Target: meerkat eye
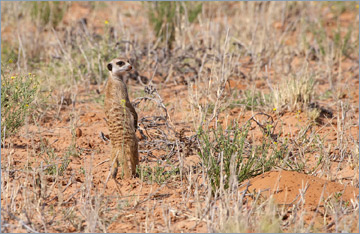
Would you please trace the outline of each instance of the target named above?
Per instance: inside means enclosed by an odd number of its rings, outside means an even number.
[[[120,61],[116,63],[118,66],[121,66],[125,65],[125,62],[121,61]]]
[[[107,67],[109,71],[112,71],[112,64],[110,63],[106,65],[108,66]]]

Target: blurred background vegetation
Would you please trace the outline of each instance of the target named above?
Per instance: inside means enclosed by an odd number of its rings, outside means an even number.
[[[206,75],[227,76],[240,76],[239,63],[230,59],[249,56],[254,64],[248,74],[250,80],[259,79],[261,70],[265,67],[274,69],[280,83],[282,75],[293,73],[288,62],[297,59],[316,61],[316,66],[324,70],[332,89],[337,81],[333,70],[343,58],[358,59],[358,2],[311,2],[307,3],[295,2],[273,3],[227,2],[223,3],[211,2],[140,2],[135,3],[97,2],[56,2],[3,2],[1,7],[2,33],[1,53],[2,67],[2,114],[2,122],[10,129],[15,129],[22,125],[24,117],[31,110],[46,108],[64,98],[64,93],[74,91],[77,84],[96,85],[100,88],[107,76],[103,63],[116,56],[127,56],[134,63],[137,72],[132,78],[156,68],[156,76],[161,76],[164,82],[172,81],[190,83]],[[254,101],[264,106],[270,102],[270,108],[279,110],[285,107],[289,110],[303,108],[301,103],[307,104],[311,102],[314,83],[303,76],[298,79],[294,74],[294,81],[285,79],[271,95],[265,94],[249,99],[244,92],[244,101],[235,101],[227,105],[232,106],[246,102],[249,109]],[[7,86],[13,82],[10,77],[26,78],[28,73],[34,74],[39,86],[34,89],[31,82],[22,83],[18,91]],[[21,103],[37,107],[16,109],[11,103]],[[8,121],[4,120],[9,113],[20,120]],[[279,92],[289,85],[294,89],[291,93]],[[315,71],[305,76],[313,79],[320,74]],[[210,73],[206,73],[207,63],[213,63]],[[306,94],[293,94],[302,88]],[[219,73],[214,70],[218,65]],[[211,110],[212,103],[206,111]],[[225,67],[227,72],[223,74]]]

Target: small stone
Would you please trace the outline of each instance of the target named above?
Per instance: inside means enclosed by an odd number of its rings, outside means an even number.
[[[81,137],[82,135],[82,130],[79,128],[77,128],[75,132],[76,137]]]

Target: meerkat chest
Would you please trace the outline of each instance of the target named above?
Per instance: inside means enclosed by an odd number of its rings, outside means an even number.
[[[128,102],[129,102],[129,100],[127,88],[122,82],[110,81],[112,82],[108,82],[106,90],[105,98],[105,102],[109,103],[107,104],[119,105],[123,105]]]

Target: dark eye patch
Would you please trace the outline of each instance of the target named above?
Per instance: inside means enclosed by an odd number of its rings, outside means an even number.
[[[121,66],[125,65],[125,62],[121,61],[120,61],[116,63],[118,66]]]

